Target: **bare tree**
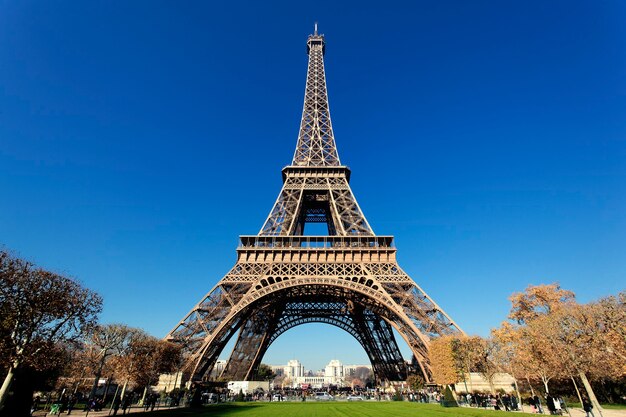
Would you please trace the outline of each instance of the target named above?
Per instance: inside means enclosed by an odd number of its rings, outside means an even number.
[[[92,330],[87,338],[86,351],[95,379],[90,395],[93,398],[104,367],[112,356],[122,354],[125,350],[130,340],[131,330],[128,326],[121,324],[98,325]]]
[[[121,396],[123,399],[129,383],[136,387],[144,387],[144,397],[149,386],[155,384],[158,380],[160,374],[171,372],[178,368],[181,362],[181,352],[179,346],[156,338],[147,334],[141,329],[129,328],[128,342],[121,353],[113,357],[112,361],[114,364],[116,375],[118,379],[125,381],[122,389]]]
[[[56,344],[68,343],[79,339],[86,330],[94,326],[102,306],[102,300],[98,294],[83,287],[76,281],[36,267],[31,263],[14,257],[5,251],[0,251],[0,327],[0,346],[7,371],[4,381],[0,390],[0,409],[4,406],[16,370],[23,366],[41,367],[47,359],[42,355]]]

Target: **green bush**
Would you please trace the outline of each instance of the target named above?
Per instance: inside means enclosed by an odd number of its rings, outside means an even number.
[[[241,389],[240,390],[235,400],[235,401],[239,402],[243,402],[244,400],[244,395]]]

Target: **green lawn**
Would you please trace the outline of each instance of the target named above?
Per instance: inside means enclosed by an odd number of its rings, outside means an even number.
[[[159,417],[223,417],[227,416],[240,417],[282,417],[286,416],[309,417],[415,417],[451,417],[455,416],[472,417],[494,417],[511,416],[511,414],[500,411],[480,410],[468,408],[445,408],[439,405],[402,402],[314,402],[301,403],[233,403],[209,406],[196,410],[187,409],[165,410],[142,414],[142,416]]]

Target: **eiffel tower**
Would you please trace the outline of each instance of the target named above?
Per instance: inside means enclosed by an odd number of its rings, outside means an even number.
[[[350,189],[350,169],[340,162],[335,142],[329,109],[324,67],[325,38],[316,32],[307,39],[308,66],[304,104],[297,145],[292,163],[282,170],[283,187],[259,234],[241,236],[235,265],[165,338],[183,345],[191,380],[198,381],[207,379],[226,344],[238,332],[234,347],[221,376],[228,380],[249,380],[254,378],[265,352],[278,337],[295,326],[310,323],[326,323],[345,330],[361,344],[371,362],[376,378],[381,381],[399,381],[407,379],[408,366],[399,350],[393,329],[403,338],[412,351],[415,369],[430,381],[428,346],[431,337],[463,332],[450,318],[398,265],[392,236],[375,235]],[[326,223],[328,236],[304,236],[307,223]]]

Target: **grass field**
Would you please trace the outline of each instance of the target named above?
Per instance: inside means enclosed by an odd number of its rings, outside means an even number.
[[[284,402],[286,403],[233,403],[209,406],[198,410],[187,409],[165,410],[142,414],[142,416],[161,417],[281,417],[287,416],[308,417],[417,417],[451,417],[455,416],[468,417],[501,417],[505,415],[510,417],[511,413],[500,411],[482,410],[467,408],[445,408],[435,404],[424,404],[404,402],[316,402],[294,403]]]

